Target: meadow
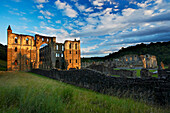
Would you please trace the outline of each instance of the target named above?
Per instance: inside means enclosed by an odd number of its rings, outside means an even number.
[[[0,74],[0,113],[58,113],[56,112],[63,113],[87,113],[91,112],[96,113],[170,113],[170,109],[164,107],[150,105],[141,101],[135,101],[130,98],[120,98],[112,96],[105,95],[98,93],[82,88],[71,85],[36,74],[23,72],[9,72],[1,71]]]

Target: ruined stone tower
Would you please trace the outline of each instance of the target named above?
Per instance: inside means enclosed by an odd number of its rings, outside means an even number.
[[[7,46],[8,44],[7,53],[7,70],[10,71],[20,71],[18,70],[24,71],[28,71],[33,68],[38,68],[40,67],[44,69],[53,69],[57,68],[62,69],[67,69],[73,68],[80,69],[81,67],[80,48],[80,40],[78,41],[65,41],[65,43],[56,43],[56,37],[41,36],[41,35],[36,34],[35,37],[28,35],[18,34],[12,33],[12,28],[11,30],[10,24],[7,30],[7,39],[8,41]],[[40,46],[45,43],[49,46],[45,48],[47,49],[41,49],[41,52],[40,50]]]
[[[66,40],[64,44],[64,58],[66,62],[67,65],[67,69],[73,68],[80,69],[81,68],[81,64],[80,49],[80,40],[77,41],[77,40],[72,41]]]
[[[8,46],[7,51],[7,70],[11,70],[15,71],[20,70],[25,71],[30,70],[30,68],[35,66],[36,56],[36,46],[34,46],[35,44],[34,38],[33,36],[18,34],[12,33],[12,28],[11,30],[10,24],[7,30],[7,38],[8,36],[7,42]]]

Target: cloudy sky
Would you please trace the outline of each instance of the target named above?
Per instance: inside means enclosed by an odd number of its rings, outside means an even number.
[[[125,47],[138,44],[139,43],[145,43],[163,41],[170,41],[170,0],[0,0],[0,43],[7,44],[7,34],[6,30],[9,24],[14,32],[21,34],[26,34],[34,36],[36,34],[51,36],[56,36],[58,42],[64,42],[64,40],[69,40],[80,39],[81,43],[81,49],[82,57],[100,56],[104,56],[115,51],[118,51],[121,47]]]

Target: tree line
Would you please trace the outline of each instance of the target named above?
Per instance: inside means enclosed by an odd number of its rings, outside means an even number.
[[[166,42],[158,42],[154,43],[152,42],[149,44],[143,44],[145,43],[138,44],[134,46],[130,46],[126,48],[124,48],[122,47],[118,52],[114,52],[106,56],[102,57],[96,57],[86,58],[82,58],[83,63],[85,61],[89,62],[87,61],[101,61],[109,59],[113,59],[121,57],[125,55],[135,54],[139,55],[143,55],[147,54],[154,55],[157,57],[158,64],[162,61],[163,63],[167,65],[170,64],[170,41]]]
[[[0,44],[0,59],[6,61],[7,61],[7,45]]]

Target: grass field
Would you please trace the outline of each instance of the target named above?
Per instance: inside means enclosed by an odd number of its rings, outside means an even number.
[[[7,62],[3,60],[0,60],[0,71],[6,71],[7,66]]]
[[[91,112],[96,113],[166,113],[170,113],[170,109],[167,109],[159,107],[148,105],[142,102],[137,102],[132,99],[119,98],[105,95],[101,94],[88,90],[70,85],[51,79],[38,75],[30,73],[20,72],[0,72],[0,113],[58,113],[56,112],[63,113],[87,113]]]
[[[136,73],[137,77],[140,77],[140,73],[141,69],[126,69],[129,70],[136,70]],[[153,77],[158,77],[158,74],[154,74]],[[154,72],[158,70],[149,70],[150,72]],[[113,70],[121,70],[117,68],[116,68]],[[120,77],[118,75],[114,75],[112,76],[117,76]]]

